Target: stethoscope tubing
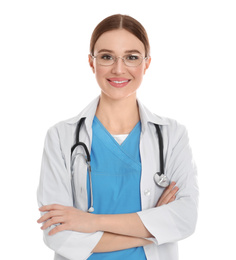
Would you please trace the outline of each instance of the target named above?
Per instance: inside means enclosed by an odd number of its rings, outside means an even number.
[[[159,176],[163,175],[162,174],[164,175],[164,150],[163,139],[160,128],[158,124],[154,124],[157,132],[159,143],[159,153],[160,161],[159,159],[160,163],[160,174],[158,173]]]
[[[84,149],[87,157],[87,161],[89,161],[90,163],[91,160],[89,151],[85,143],[79,141],[79,137],[80,129],[82,125],[86,118],[84,116],[83,119],[82,117],[77,125],[76,130],[76,140],[74,145],[72,146],[71,151],[71,157],[73,153],[73,151],[74,151],[76,147],[81,145]]]
[[[91,159],[89,151],[85,143],[79,141],[79,135],[81,127],[84,122],[86,118],[84,117],[82,118],[81,118],[76,128],[75,138],[76,140],[74,145],[72,146],[71,150],[71,154],[72,162],[71,160],[72,169],[72,173],[74,173],[73,170],[73,166],[76,156],[82,154],[80,153],[73,155],[73,153],[76,147],[81,146],[84,148],[86,154],[86,158],[85,158],[88,170],[89,176],[90,187],[91,205],[89,209],[88,208],[88,212],[92,212],[94,211],[93,204],[93,194],[92,183],[91,168],[91,164],[90,166]],[[169,184],[169,180],[165,174],[164,173],[164,151],[163,139],[160,128],[158,124],[154,124],[156,129],[157,134],[159,143],[159,154],[160,168],[160,172],[156,172],[154,175],[154,180],[157,185],[163,188],[167,187]],[[73,186],[74,184],[74,175],[73,178]],[[72,188],[75,189],[75,187]]]

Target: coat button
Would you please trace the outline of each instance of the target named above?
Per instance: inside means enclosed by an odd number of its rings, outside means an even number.
[[[146,189],[144,192],[145,197],[146,196],[150,196],[151,192],[149,189]]]

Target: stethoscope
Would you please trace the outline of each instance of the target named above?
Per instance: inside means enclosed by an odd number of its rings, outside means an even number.
[[[91,173],[91,166],[90,161],[91,163],[91,158],[89,152],[89,151],[85,143],[79,141],[79,135],[81,127],[84,122],[86,118],[84,117],[82,118],[81,118],[77,125],[76,129],[75,140],[75,144],[72,146],[71,151],[71,161],[72,181],[73,179],[74,172],[73,168],[74,162],[77,156],[82,154],[80,153],[75,153],[73,156],[73,153],[76,147],[81,146],[83,147],[86,155],[85,160],[86,162],[89,175],[90,190],[91,200],[91,205],[89,209],[88,210],[90,213],[94,211],[93,202],[92,178]],[[159,143],[159,152],[160,168],[160,172],[156,172],[154,175],[154,180],[157,185],[161,187],[166,188],[169,184],[170,182],[168,178],[164,173],[164,159],[163,150],[164,148],[163,144],[163,140],[160,128],[158,124],[154,124],[156,129]]]

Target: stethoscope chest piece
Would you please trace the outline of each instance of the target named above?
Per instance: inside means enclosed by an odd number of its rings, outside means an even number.
[[[163,174],[157,173],[155,173],[154,176],[154,180],[157,185],[161,187],[166,188],[168,185],[169,187],[169,180],[167,176]]]
[[[86,118],[84,117],[82,118],[81,118],[76,128],[76,139],[75,143],[72,147],[71,150],[72,166],[71,173],[72,171],[72,175],[74,178],[74,173],[73,166],[75,162],[75,159],[77,155],[82,155],[79,153],[73,155],[73,151],[74,151],[76,147],[81,146],[83,147],[86,154],[85,159],[87,165],[89,176],[90,187],[91,205],[89,209],[87,211],[91,213],[94,212],[93,201],[92,179],[91,172],[91,167],[90,163],[91,159],[89,151],[85,143],[81,142],[80,143],[79,137],[80,129],[82,125]],[[164,173],[164,165],[163,144],[163,140],[160,128],[158,124],[155,124],[159,142],[160,166],[160,172],[156,172],[154,175],[154,182],[159,186],[165,188],[170,185],[169,184],[170,182],[168,178]],[[73,188],[75,191],[74,182],[73,184]]]

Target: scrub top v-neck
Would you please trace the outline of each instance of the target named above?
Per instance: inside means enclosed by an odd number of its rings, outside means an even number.
[[[120,145],[95,116],[94,118],[92,127],[93,135],[91,151],[91,161],[94,214],[119,214],[132,213],[141,211],[140,178],[141,180],[141,164],[139,147],[141,128],[141,124],[139,121],[126,138]],[[90,260],[101,259],[106,260],[110,259],[114,260],[118,259],[127,260],[142,260],[146,259],[143,247],[141,247],[124,250],[106,253],[93,253],[89,258]],[[89,179],[88,177],[87,187],[88,201],[88,208],[91,202]]]

